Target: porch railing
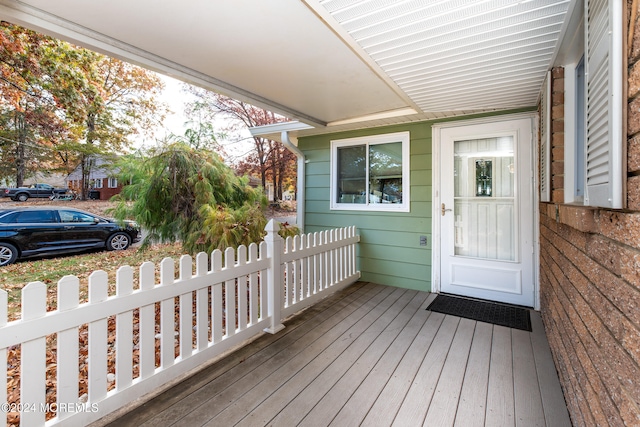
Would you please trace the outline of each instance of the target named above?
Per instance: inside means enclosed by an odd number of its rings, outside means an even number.
[[[117,270],[115,295],[108,296],[108,277],[105,271],[95,271],[88,277],[89,302],[79,304],[79,278],[65,275],[58,283],[56,311],[47,311],[47,286],[41,282],[31,282],[22,289],[22,318],[7,323],[7,292],[0,292],[0,360],[7,360],[8,350],[20,348],[20,400],[7,401],[7,367],[1,362],[0,383],[1,425],[12,421],[19,411],[20,425],[28,426],[53,425],[83,425],[94,421],[179,378],[233,347],[266,331],[274,333],[283,328],[282,320],[330,293],[358,280],[360,274],[356,267],[356,243],[360,240],[353,226],[283,239],[277,233],[280,225],[272,220],[267,226],[267,235],[263,242],[211,254],[199,253],[195,259],[195,272],[191,256],[182,256],[179,261],[179,274],[176,280],[174,261],[166,258],[160,263],[158,284],[155,278],[155,265],[149,261],[140,266],[138,284],[134,287],[134,270],[127,265]],[[88,358],[78,350],[82,334],[88,342]],[[47,363],[47,352],[56,352],[56,364]],[[88,392],[80,397],[80,383],[86,380]],[[51,369],[55,379],[51,382]]]

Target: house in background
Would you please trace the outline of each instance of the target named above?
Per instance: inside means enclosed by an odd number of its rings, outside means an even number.
[[[298,224],[307,232],[354,224],[360,232],[359,265],[363,279],[386,285],[488,299],[532,307],[541,312],[572,421],[575,425],[640,424],[640,297],[640,63],[640,32],[636,0],[426,1],[396,2],[321,0],[260,2],[254,1],[157,4],[149,1],[61,2],[0,0],[0,18],[89,47],[283,114],[294,121],[251,130],[256,134],[280,140],[298,156]],[[268,42],[261,43],[250,33],[237,31],[239,21],[246,28],[260,28]],[[177,31],[169,31],[157,22],[169,22]]]
[[[113,196],[120,193],[122,189],[122,184],[118,182],[117,176],[117,171],[112,167],[112,162],[102,157],[96,157],[89,160],[88,188],[89,190],[87,197],[91,199],[108,200]],[[82,165],[80,164],[65,178],[66,186],[80,195],[83,185]]]

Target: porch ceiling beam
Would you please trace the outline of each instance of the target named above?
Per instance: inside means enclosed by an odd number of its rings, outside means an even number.
[[[316,127],[326,127],[326,122],[263,97],[226,82],[184,66],[167,59],[87,28],[73,23],[54,15],[25,4],[0,0],[0,19],[24,26],[60,39],[66,40],[87,48],[143,67],[225,95],[303,122]]]

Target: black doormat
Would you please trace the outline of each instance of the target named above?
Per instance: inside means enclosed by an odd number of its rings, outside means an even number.
[[[439,294],[427,308],[428,310],[484,322],[532,332],[529,310],[521,307],[493,302]]]

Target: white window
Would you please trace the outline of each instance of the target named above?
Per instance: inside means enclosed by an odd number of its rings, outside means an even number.
[[[409,181],[409,154],[410,136],[409,132],[401,132],[388,134],[331,141],[331,196],[330,209],[335,210],[357,210],[410,212]]]
[[[103,187],[103,184],[102,179],[94,179],[93,188],[94,188],[98,189]]]
[[[110,177],[108,180],[108,188],[117,188],[118,184],[117,178],[113,177]]]

